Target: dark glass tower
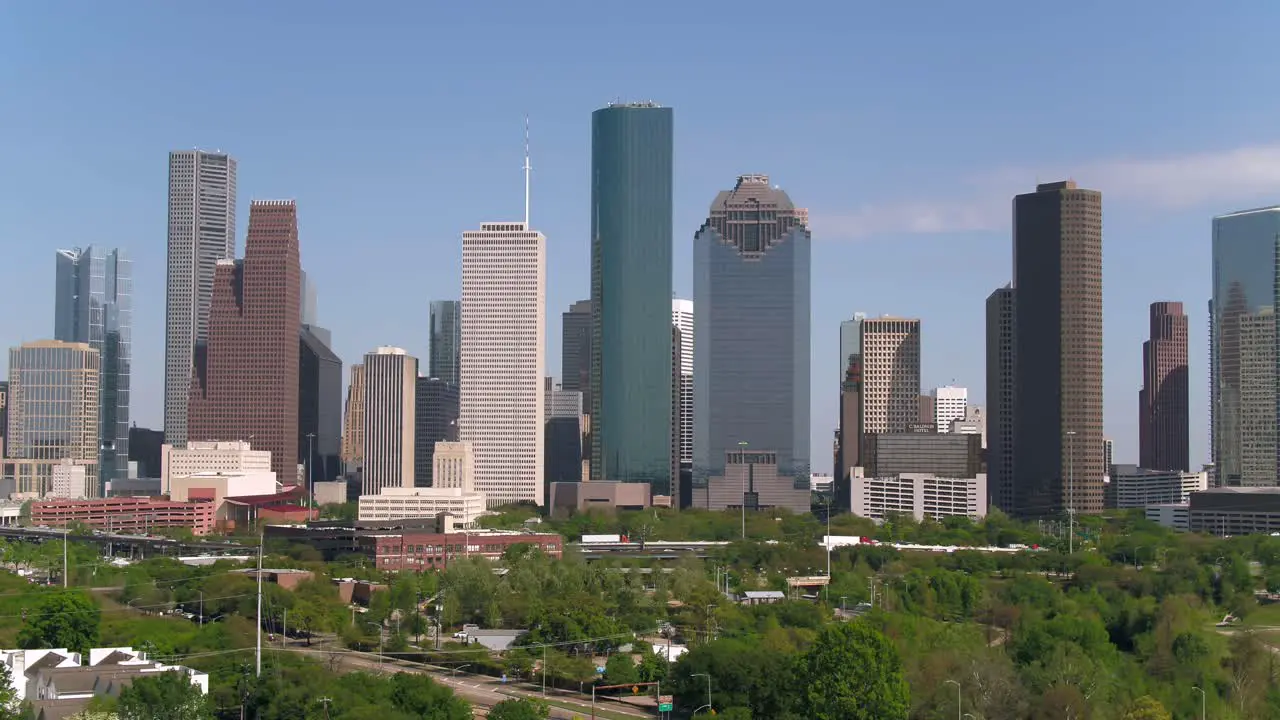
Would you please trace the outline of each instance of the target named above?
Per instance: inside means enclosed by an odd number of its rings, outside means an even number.
[[[298,459],[306,468],[308,481],[331,481],[340,474],[340,455],[342,408],[342,363],[326,342],[327,331],[303,324],[299,337]]]
[[[810,233],[787,194],[770,185],[767,175],[743,175],[733,190],[721,192],[712,204],[709,217],[694,237],[694,346],[694,442],[693,481],[695,498],[711,477],[724,476],[727,453],[740,451],[743,442],[753,451],[776,453],[779,476],[791,477],[797,490],[810,487]]]
[[[419,376],[416,380],[414,448],[414,487],[433,487],[433,467],[435,443],[439,441],[458,441],[459,389],[456,384],[451,384],[441,378],[428,378]]]
[[[431,301],[430,306],[430,327],[429,376],[441,379],[455,387],[459,385],[460,352],[461,344],[460,301]]]
[[[591,401],[589,389],[591,382],[590,370],[591,354],[591,326],[592,316],[590,299],[573,303],[567,312],[562,314],[562,358],[561,385],[564,390],[583,392],[583,409],[590,413]]]
[[[127,478],[129,449],[132,309],[132,263],[121,250],[90,246],[84,249],[58,250],[56,257],[55,339],[66,342],[85,342],[100,352],[101,364],[99,424],[100,440],[99,481]]]
[[[592,435],[591,480],[649,482],[655,495],[671,495],[677,471],[671,449],[672,359],[671,355],[673,112],[651,103],[612,104],[593,113],[591,199],[592,285],[591,409]]]
[[[1280,337],[1276,332],[1276,307],[1280,289],[1280,207],[1266,207],[1227,214],[1213,218],[1212,255],[1213,298],[1210,307],[1211,375],[1210,400],[1212,435],[1211,440],[1216,484],[1228,486],[1271,486],[1276,484],[1278,447],[1277,438],[1277,360],[1280,356]]]

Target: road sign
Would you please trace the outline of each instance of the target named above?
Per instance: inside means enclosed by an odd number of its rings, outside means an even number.
[[[673,709],[673,695],[663,695],[658,698],[658,712],[671,712]]]

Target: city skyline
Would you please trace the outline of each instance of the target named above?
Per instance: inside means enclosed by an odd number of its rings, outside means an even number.
[[[138,53],[173,42],[161,31],[123,54],[113,36],[64,38],[39,33],[39,7],[10,27],[32,29],[11,46],[19,53],[63,47],[59,68],[89,52],[107,58],[78,75],[63,74],[51,85],[13,88],[26,99],[7,147],[19,171],[6,181],[8,231],[39,245],[40,254],[21,248],[2,271],[6,286],[37,293],[49,250],[83,239],[128,250],[135,256],[138,298],[134,414],[140,425],[161,428],[163,228],[157,228],[156,191],[163,192],[165,151],[194,146],[227,150],[242,161],[238,237],[249,197],[297,196],[307,207],[308,271],[322,287],[326,326],[335,330],[335,350],[348,363],[379,343],[394,342],[425,358],[425,337],[400,337],[420,296],[457,297],[455,233],[487,217],[501,184],[510,216],[518,209],[518,122],[526,110],[532,117],[534,147],[547,153],[539,168],[540,227],[558,241],[549,246],[549,309],[586,297],[585,129],[589,111],[617,93],[660,96],[680,114],[675,228],[698,223],[707,198],[731,175],[764,167],[810,205],[815,229],[814,378],[830,365],[834,340],[828,328],[860,307],[925,319],[923,372],[926,387],[954,380],[982,396],[981,301],[1008,276],[1008,198],[1038,177],[1073,177],[1108,194],[1108,278],[1107,319],[1106,426],[1121,459],[1137,458],[1137,420],[1133,407],[1149,302],[1180,299],[1189,311],[1193,467],[1207,459],[1207,272],[1209,217],[1278,200],[1267,171],[1232,172],[1268,155],[1274,133],[1262,123],[1271,99],[1241,92],[1259,65],[1247,43],[1231,43],[1205,68],[1169,52],[1189,30],[1139,40],[1146,53],[1192,72],[1210,72],[1225,62],[1247,72],[1211,104],[1171,95],[1153,107],[1120,92],[1146,76],[1136,67],[1089,85],[1016,101],[984,80],[945,125],[923,119],[948,91],[950,69],[972,75],[1007,53],[999,76],[1021,83],[1031,70],[1015,60],[1032,44],[1015,30],[1028,20],[1020,13],[986,26],[950,10],[929,21],[970,28],[969,40],[948,36],[911,39],[922,64],[893,68],[881,78],[862,77],[806,113],[771,107],[746,117],[729,116],[704,100],[712,80],[740,90],[747,80],[723,76],[725,40],[700,45],[681,68],[629,66],[590,40],[604,59],[565,89],[556,62],[564,50],[539,59],[504,48],[463,87],[435,87],[413,102],[402,96],[407,69],[455,46],[417,50],[424,56],[354,90],[396,111],[387,131],[374,133],[317,110],[333,92],[348,92],[342,62],[311,50],[266,43],[280,19],[228,13],[229,21],[252,26],[243,55],[194,57],[190,82],[172,83],[162,68],[137,66]],[[292,57],[313,67],[289,101],[241,79],[249,69]],[[186,103],[211,86],[235,103],[179,122],[146,89],[166,85]],[[124,77],[138,91],[129,104],[105,97],[106,122],[91,122],[72,109],[72,98],[89,96],[110,77]],[[123,182],[105,197],[76,197],[81,213],[48,212],[59,185],[95,183],[106,166]],[[768,71],[816,97],[830,71],[821,72],[808,52],[778,60]],[[1106,124],[1091,122],[1051,145],[1031,125],[1061,127],[1068,108],[1093,102],[1111,107]],[[199,11],[173,8],[159,13],[92,13],[104,28],[156,28]],[[423,108],[440,103],[475,107],[483,121],[423,134]],[[518,63],[551,71],[500,101],[475,91]],[[813,458],[821,462],[836,418],[835,398],[814,387]],[[605,21],[597,11],[575,18],[553,11],[536,26],[550,37],[574,36]],[[3,338],[6,346],[47,334],[42,323],[16,317]],[[1091,27],[1090,10],[1035,43],[1065,49],[1071,30]],[[996,36],[1005,44],[954,61],[961,44]],[[1084,58],[1086,68],[1107,67],[1130,39]],[[338,18],[319,10],[316,37],[340,37]],[[915,166],[880,172],[892,155],[924,154]],[[858,54],[874,57],[885,44],[860,29]],[[1105,31],[1112,43],[1134,17],[1126,10]],[[681,297],[690,293],[689,274],[677,266],[673,286]],[[1114,273],[1142,258],[1151,270],[1133,278]],[[407,16],[379,21],[391,33],[414,25]],[[420,249],[432,258],[425,268],[401,261]],[[385,62],[391,47],[368,47],[371,62]],[[268,141],[263,125],[293,129]],[[917,292],[921,285],[945,286],[946,296]],[[559,339],[548,340],[547,356],[554,367]],[[95,216],[114,219],[100,230],[87,227]],[[868,109],[864,94],[893,100]],[[763,37],[760,30],[745,26],[739,39]],[[902,11],[878,8],[876,17],[897,17]],[[691,20],[708,17],[708,10],[693,9]],[[426,202],[421,214],[401,211]],[[903,97],[903,86],[926,89]]]

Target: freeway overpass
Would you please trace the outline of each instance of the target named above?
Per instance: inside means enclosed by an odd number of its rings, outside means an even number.
[[[243,553],[246,547],[235,543],[215,541],[181,541],[166,537],[99,532],[88,534],[75,534],[65,535],[62,529],[40,527],[32,528],[28,527],[0,526],[0,538],[33,542],[61,541],[65,538],[73,542],[94,544],[114,552],[118,549],[126,549],[146,554],[180,555],[188,552],[201,554],[214,553]]]

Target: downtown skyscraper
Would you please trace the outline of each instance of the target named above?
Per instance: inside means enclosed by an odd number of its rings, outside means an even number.
[[[377,494],[384,488],[410,488],[414,486],[415,454],[416,395],[418,360],[400,348],[385,346],[366,354],[363,361],[365,389],[364,428],[364,461],[362,477],[362,493],[368,495]]]
[[[1013,350],[1014,363],[1013,514],[1025,517],[1059,516],[1066,512],[1097,513],[1103,508],[1103,376],[1102,195],[1097,191],[1078,188],[1073,180],[1038,185],[1035,192],[1014,197],[1013,247],[1015,300]]]
[[[166,441],[176,445],[188,440],[188,405],[191,388],[195,347],[206,339],[216,264],[235,257],[237,161],[226,153],[192,150],[171,152],[169,156],[169,184],[165,323],[164,429]]]
[[[99,352],[101,377],[98,384],[100,407],[98,477],[91,480],[104,486],[107,481],[126,478],[128,474],[131,366],[132,362],[132,262],[119,250],[90,246],[84,249],[58,250],[56,256],[55,340],[87,343]]]
[[[428,376],[442,380],[456,388],[459,383],[460,376],[461,314],[459,301],[451,300],[439,300],[430,302],[430,334],[428,368]]]
[[[296,203],[290,200],[269,200],[252,202],[243,260],[224,259],[217,261],[207,340],[196,347],[195,376],[191,384],[188,429],[191,440],[251,440],[254,449],[271,451],[271,466],[281,483],[296,483],[299,442],[299,333],[301,325],[301,274]]]
[[[1149,308],[1150,338],[1143,343],[1143,385],[1139,395],[1139,465],[1147,469],[1188,472],[1190,468],[1189,440],[1188,319],[1180,302],[1156,302]]]
[[[803,490],[803,504],[807,508],[810,477],[810,234],[786,193],[770,185],[767,175],[741,175],[733,189],[720,192],[710,206],[709,216],[694,237],[694,323],[693,497],[714,480],[725,476],[730,455],[749,449],[775,458],[778,479],[791,479],[793,488]]]
[[[1280,343],[1276,330],[1276,299],[1280,292],[1280,277],[1276,261],[1280,244],[1280,205],[1231,213],[1213,218],[1212,253],[1212,300],[1210,306],[1211,367],[1210,403],[1215,484],[1227,486],[1276,486],[1278,472],[1277,404],[1276,382]]]
[[[461,358],[458,428],[460,441],[470,443],[474,456],[475,489],[484,492],[490,506],[526,501],[544,504],[543,448],[545,411],[543,402],[546,284],[546,237],[530,227],[527,221],[483,223],[479,230],[462,233]]]
[[[672,326],[671,322],[672,270],[673,110],[651,103],[617,103],[595,111],[592,116],[591,234],[592,261],[591,420],[592,446],[590,480],[650,483],[652,494],[672,497],[678,477],[678,458],[672,454]]]
[[[685,299],[672,298],[672,325],[676,329],[680,346],[674,356],[673,362],[679,361],[672,371],[676,376],[678,394],[676,401],[679,405],[676,409],[679,420],[679,461],[681,468],[691,468],[693,460],[694,368],[694,301]]]

